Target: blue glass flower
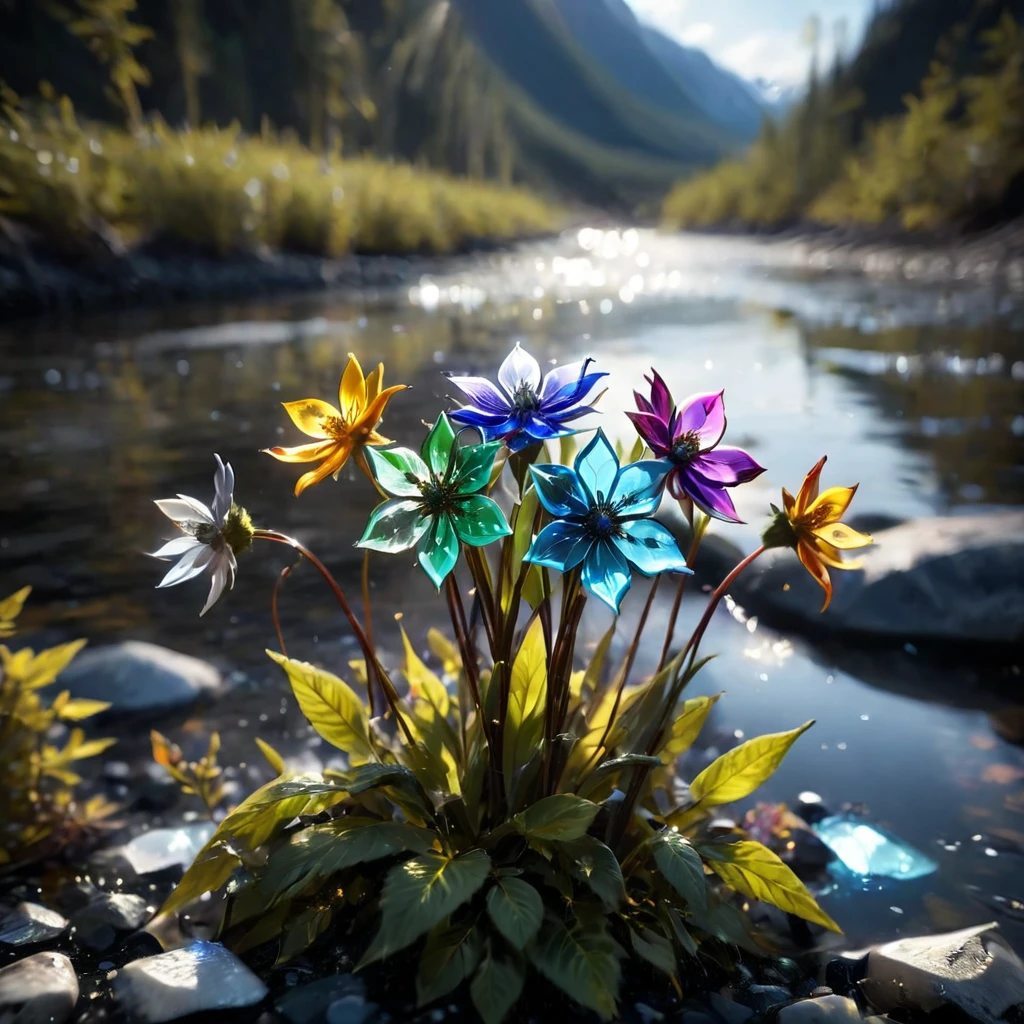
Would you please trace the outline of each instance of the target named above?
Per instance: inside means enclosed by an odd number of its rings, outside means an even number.
[[[557,465],[532,465],[530,469],[540,502],[555,519],[536,536],[526,556],[527,561],[566,572],[582,564],[581,580],[585,589],[617,612],[622,598],[631,585],[630,565],[647,577],[666,572],[691,573],[670,531],[650,518],[660,505],[664,482],[671,464],[664,460],[639,461],[620,468],[618,458],[601,429],[577,457],[573,468]]]
[[[587,371],[593,360],[589,359],[555,368],[543,377],[538,362],[517,344],[498,370],[498,386],[483,377],[468,377],[446,374],[449,380],[459,388],[469,401],[465,406],[448,414],[453,423],[478,429],[486,441],[502,440],[514,453],[534,443],[575,433],[568,424],[592,412],[598,385],[608,373]]]

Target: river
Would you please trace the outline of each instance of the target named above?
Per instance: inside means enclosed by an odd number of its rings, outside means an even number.
[[[37,320],[0,326],[0,442],[6,452],[0,500],[0,591],[31,583],[36,591],[24,623],[43,639],[77,633],[95,642],[135,636],[209,658],[235,674],[239,698],[211,713],[233,754],[251,756],[250,736],[258,729],[278,744],[309,744],[295,725],[279,679],[261,652],[272,640],[269,591],[287,557],[275,549],[245,556],[236,589],[202,621],[203,583],[157,592],[160,566],[144,557],[169,532],[151,499],[181,492],[209,499],[215,450],[235,464],[238,498],[261,524],[298,534],[356,591],[360,562],[353,546],[375,497],[353,472],[293,499],[296,470],[258,453],[263,446],[301,442],[278,402],[314,396],[333,400],[347,352],[386,364],[388,381],[414,385],[391,403],[386,434],[414,447],[451,391],[441,370],[492,372],[516,339],[546,363],[593,355],[610,374],[601,423],[610,434],[628,438],[632,389],[653,364],[679,395],[725,387],[731,443],[747,447],[768,471],[736,494],[748,527],[726,528],[729,539],[749,550],[768,506],[784,485],[793,491],[820,454],[829,453],[828,484],[861,482],[854,510],[878,522],[1024,506],[1024,294],[977,278],[874,277],[860,266],[809,259],[802,245],[584,229],[564,237],[460,261],[400,292],[353,299],[321,294],[93,315],[72,322]],[[764,791],[764,798],[791,801],[812,789],[833,809],[852,802],[941,864],[939,873],[914,882],[839,886],[822,901],[855,943],[997,919],[1021,945],[1024,927],[1024,752],[996,732],[1019,688],[1019,667],[935,665],[908,651],[872,658],[853,650],[823,652],[722,611],[704,644],[723,653],[694,684],[697,692],[727,691],[708,729],[714,745],[818,719]],[[291,651],[343,671],[353,648],[315,575],[306,568],[286,583],[281,617]],[[374,561],[375,622],[385,650],[395,652],[394,614],[401,612],[414,638],[442,617],[442,604],[407,557]],[[627,603],[625,633],[644,592],[640,584]],[[700,613],[698,593],[686,600],[685,621]],[[598,612],[587,626],[593,635],[606,624]],[[668,613],[659,603],[652,627]],[[203,730],[203,718],[181,728]]]

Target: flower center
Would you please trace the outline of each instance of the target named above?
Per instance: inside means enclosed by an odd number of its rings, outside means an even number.
[[[454,487],[435,476],[431,475],[430,479],[421,488],[420,508],[424,515],[434,516],[450,510],[457,492]]]
[[[337,439],[342,439],[348,436],[349,429],[344,419],[340,417],[326,417],[320,423],[322,430],[332,438]]]
[[[221,530],[221,534],[224,540],[236,556],[251,547],[253,539],[254,527],[249,513],[242,507],[233,502]]]
[[[512,406],[517,413],[531,413],[540,408],[540,400],[534,388],[527,382],[520,381],[512,397]]]
[[[199,542],[206,545],[212,545],[213,541],[219,536],[220,530],[218,526],[212,524],[196,521],[180,524],[183,531],[192,535]]]
[[[612,536],[618,530],[618,522],[615,510],[612,506],[606,503],[601,503],[590,509],[585,518],[583,525],[592,536],[598,539],[604,539]]]
[[[695,431],[690,431],[675,439],[669,455],[670,459],[677,464],[686,464],[699,454],[701,449],[701,440],[699,434]]]

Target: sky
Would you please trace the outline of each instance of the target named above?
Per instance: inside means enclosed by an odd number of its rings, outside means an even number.
[[[821,23],[821,54],[824,62],[829,62],[835,50],[835,29],[838,22],[844,22],[848,48],[855,45],[860,36],[872,5],[871,0],[627,0],[638,16],[684,44],[703,48],[715,61],[749,79],[762,77],[783,85],[798,84],[805,79],[809,68],[810,51],[804,40],[804,27],[810,15],[818,15]]]

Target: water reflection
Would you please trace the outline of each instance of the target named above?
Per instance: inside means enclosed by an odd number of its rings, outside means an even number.
[[[198,654],[278,689],[262,652],[271,635],[268,594],[289,554],[258,549],[241,560],[237,588],[203,621],[196,616],[207,589],[202,581],[169,594],[154,589],[162,568],[142,555],[169,532],[151,499],[178,492],[208,495],[213,450],[232,460],[239,497],[260,524],[295,532],[355,589],[361,557],[352,546],[377,498],[353,468],[296,500],[290,495],[297,470],[259,454],[261,447],[302,441],[278,403],[315,394],[331,399],[349,350],[367,366],[385,360],[389,380],[412,384],[389,406],[386,434],[417,448],[424,426],[450,400],[442,369],[491,373],[516,339],[547,363],[594,355],[610,374],[603,427],[626,438],[634,382],[653,363],[678,395],[726,387],[732,442],[749,450],[769,471],[737,494],[740,513],[753,523],[729,532],[739,545],[751,545],[766,507],[826,450],[848,480],[860,480],[859,512],[900,518],[1024,503],[1024,340],[1013,304],[1001,312],[989,288],[893,285],[835,273],[820,278],[789,263],[759,264],[748,247],[709,247],[640,234],[617,242],[546,243],[518,255],[486,257],[418,284],[416,294],[359,304],[324,296],[92,317],[70,328],[30,323],[0,330],[0,442],[7,454],[0,504],[0,589],[37,588],[24,624],[99,639],[135,636]],[[1000,702],[1015,681],[984,665],[956,671],[901,657],[880,664],[851,649],[817,656],[749,622],[723,616],[706,645],[724,653],[700,680],[701,691],[729,690],[716,711],[717,746],[818,716],[813,738],[797,746],[764,798],[791,801],[812,783],[831,807],[864,801],[875,820],[940,863],[940,873],[895,898],[887,891],[832,908],[863,941],[957,918],[973,922],[1016,900],[1024,827],[1023,753],[993,733],[1020,738],[1020,715]],[[285,584],[281,615],[292,653],[344,669],[355,647],[307,566]],[[421,636],[440,614],[436,595],[410,555],[373,560],[377,630],[387,651],[399,647],[391,614],[401,611],[412,636]],[[234,706],[225,745],[252,754],[251,737],[237,722],[256,722],[266,697],[252,696],[242,719]],[[628,601],[624,634],[644,595],[640,586]]]

